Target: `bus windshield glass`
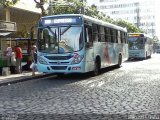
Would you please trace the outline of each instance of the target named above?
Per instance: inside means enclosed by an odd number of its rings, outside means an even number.
[[[55,27],[51,27],[39,28],[39,30],[38,48],[40,52],[55,53],[68,53],[78,51],[81,49],[82,49],[83,44],[82,33],[82,27],[80,26],[71,26],[71,25],[69,26]]]
[[[142,37],[130,37],[128,38],[129,44],[129,49],[132,50],[144,49],[145,39]]]

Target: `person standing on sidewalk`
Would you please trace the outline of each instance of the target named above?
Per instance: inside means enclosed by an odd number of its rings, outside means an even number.
[[[22,71],[22,64],[21,66],[22,62],[23,55],[22,54],[22,50],[18,44],[15,49],[16,63],[16,71],[17,73],[21,73]]]
[[[12,49],[10,45],[11,44],[7,44],[7,46],[8,46],[6,51],[7,61],[7,65],[10,66],[11,64],[11,59],[12,53]]]
[[[36,45],[33,44],[32,46],[31,53],[32,62],[31,66],[32,72],[32,76],[35,76],[36,69],[37,61],[37,49]]]

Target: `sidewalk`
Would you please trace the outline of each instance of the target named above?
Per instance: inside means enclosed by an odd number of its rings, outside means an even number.
[[[13,74],[6,76],[0,76],[0,86],[7,85],[14,83],[25,81],[29,80],[36,79],[49,76],[52,74],[47,74],[36,72],[36,75],[34,76],[32,76],[32,72],[30,71],[23,71],[22,73],[18,74]]]

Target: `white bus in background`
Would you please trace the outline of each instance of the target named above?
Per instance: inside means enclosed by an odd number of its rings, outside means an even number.
[[[135,58],[142,59],[151,58],[151,57],[153,50],[153,38],[146,34],[142,33],[128,33],[129,50],[129,59],[133,59],[131,58],[137,59]]]

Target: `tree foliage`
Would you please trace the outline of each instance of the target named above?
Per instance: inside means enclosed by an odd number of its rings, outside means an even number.
[[[0,6],[6,7],[15,5],[18,1],[21,1],[19,0],[0,0]]]
[[[128,22],[121,19],[120,19],[116,21],[115,24],[121,26],[122,27],[126,27],[128,32],[131,33],[133,33],[138,32],[136,33],[140,32],[138,33],[143,33],[144,31],[138,28],[133,24]]]
[[[79,0],[68,0],[64,2],[60,1],[62,0],[56,0],[58,1],[53,4],[52,5],[52,11],[53,9],[52,13],[55,14],[69,14],[73,13],[76,14],[80,13],[81,7],[85,6],[84,5],[81,1],[80,3]]]
[[[85,6],[87,5],[79,0],[66,0],[64,3],[63,0],[55,0],[53,4],[52,2],[52,6],[49,6],[52,8],[48,8],[48,11],[51,11],[47,13],[51,14],[49,15],[54,14],[54,15],[59,14],[77,14],[81,13],[81,9],[84,7],[85,9],[84,14],[101,20],[114,24],[119,25],[119,26],[127,28],[128,32],[132,32],[130,33],[137,32],[144,32],[144,31],[138,28],[133,24],[121,19],[117,20],[112,19],[110,16],[106,16],[104,13],[100,12],[97,10],[97,6],[95,5],[89,6],[91,7],[87,6]],[[42,16],[47,15],[46,11],[45,11],[43,6],[46,1],[47,0],[39,0],[39,3],[37,0],[33,0],[37,3],[37,7],[41,9],[42,11]]]

